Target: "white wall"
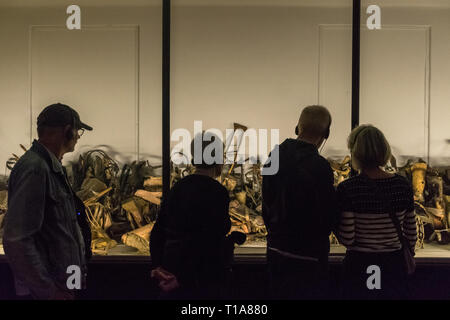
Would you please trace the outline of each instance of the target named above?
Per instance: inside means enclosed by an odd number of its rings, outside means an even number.
[[[255,128],[279,128],[281,141],[291,136],[302,106],[319,102],[330,108],[334,118],[331,137],[324,150],[326,156],[341,156],[347,153],[346,142],[350,125],[351,83],[351,10],[342,0],[336,7],[324,7],[321,0],[318,7],[286,5],[286,1],[279,5],[248,6],[242,5],[220,7],[217,0],[210,6],[186,7],[187,1],[174,1],[173,22],[172,65],[173,69],[172,126],[192,128],[194,120],[203,120],[205,128],[231,128],[234,121]],[[432,1],[381,1],[383,30],[368,31],[365,25],[367,5],[378,3],[370,0],[363,6],[361,52],[361,123],[371,123],[384,130],[400,166],[410,157],[421,157],[435,165],[450,164],[450,131],[447,124],[450,119],[450,69],[449,55],[450,1]]]
[[[323,103],[329,108],[333,115],[332,135],[326,146],[325,154],[345,154],[345,139],[351,128],[351,36],[349,27],[344,27],[344,32],[332,26],[350,25],[352,13],[349,0],[347,7],[331,8],[260,6],[209,6],[190,7],[179,5],[174,0],[172,39],[172,106],[171,123],[174,128],[186,128],[193,131],[193,120],[203,120],[203,128],[217,128],[223,131],[233,127],[233,121],[251,128],[280,129],[280,142],[293,135],[302,107],[312,104]]]
[[[450,1],[429,1],[431,8],[421,7],[393,7],[403,1],[391,1],[391,7],[382,7],[382,24],[385,28],[380,31],[365,31],[362,35],[361,63],[362,67],[361,88],[361,122],[372,122],[385,131],[397,154],[403,161],[409,156],[430,157],[431,165],[450,165],[450,159],[450,85]],[[372,1],[364,1],[365,5],[377,3]]]
[[[22,154],[19,143],[28,147],[35,136],[35,124],[37,115],[45,106],[58,101],[71,105],[80,113],[82,120],[94,127],[94,132],[87,132],[80,140],[75,153],[65,156],[65,161],[73,159],[78,152],[101,145],[106,145],[113,149],[112,155],[122,162],[136,160],[139,153],[140,159],[147,159],[153,164],[160,164],[162,147],[161,130],[161,21],[161,6],[107,8],[82,6],[82,31],[68,31],[65,27],[67,6],[63,4],[45,8],[33,7],[0,7],[0,40],[1,48],[0,71],[0,137],[0,161],[2,172],[7,158],[13,153]]]

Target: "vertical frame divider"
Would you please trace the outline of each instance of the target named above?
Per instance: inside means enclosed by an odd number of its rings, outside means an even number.
[[[170,46],[171,12],[171,0],[162,0],[163,4],[162,15],[163,13],[162,22],[163,26],[162,27],[162,139],[163,175],[163,199],[167,199],[166,198],[170,189],[170,178],[171,174],[170,165]]]
[[[352,34],[352,104],[351,129],[352,129],[359,125],[360,111],[360,45],[361,23],[361,0],[353,0],[353,11]]]

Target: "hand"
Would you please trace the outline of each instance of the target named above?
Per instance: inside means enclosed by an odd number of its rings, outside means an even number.
[[[75,294],[74,292],[62,289],[60,287],[56,286],[55,286],[53,290],[51,296],[50,294],[49,300],[75,300]]]
[[[53,300],[75,300],[75,295],[74,293],[58,289],[57,291],[53,293],[53,295],[48,299]]]
[[[160,280],[168,280],[172,277],[174,277],[174,275],[161,267],[158,267],[151,271],[151,277]]]
[[[169,292],[179,287],[179,284],[175,275],[174,275],[168,271],[160,267],[155,268],[157,269],[152,270],[151,275],[152,278],[154,278],[159,281],[158,285],[161,290],[165,292]]]

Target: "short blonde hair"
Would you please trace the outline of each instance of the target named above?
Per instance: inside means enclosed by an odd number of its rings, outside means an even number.
[[[391,157],[391,149],[389,144],[383,133],[377,128],[371,125],[368,124],[359,126],[352,130],[348,138],[348,147],[350,151],[352,159],[352,164],[355,169],[371,168],[385,166]]]

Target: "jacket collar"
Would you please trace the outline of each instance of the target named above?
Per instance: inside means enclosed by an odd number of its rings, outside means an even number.
[[[45,160],[55,173],[63,173],[63,169],[62,165],[55,155],[54,155],[43,145],[36,140],[34,140],[30,149],[31,150],[35,152],[39,155]]]
[[[292,144],[296,146],[307,150],[317,154],[319,153],[317,147],[313,144],[306,142],[302,140],[293,139],[291,138],[286,139],[292,143]]]

